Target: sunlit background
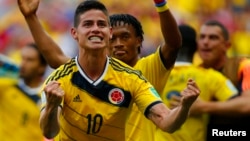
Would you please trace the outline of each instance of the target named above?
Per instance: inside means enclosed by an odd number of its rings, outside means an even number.
[[[178,24],[185,23],[189,24],[194,27],[197,31],[203,22],[209,19],[216,19],[220,21],[229,29],[231,36],[232,46],[228,53],[231,56],[239,55],[241,56],[250,55],[250,0],[168,0],[169,6],[176,19]],[[76,44],[70,34],[70,28],[72,25],[74,10],[77,5],[80,1],[78,0],[41,0],[38,11],[38,15],[46,30],[52,37],[62,48],[65,53],[70,56],[74,56],[77,49]],[[0,0],[0,53],[8,57],[18,64],[20,59],[19,53],[19,49],[23,47],[27,42],[33,41],[32,37],[22,16],[17,5],[17,0]],[[146,55],[152,52],[162,41],[162,37],[159,25],[159,20],[152,0],[101,0],[107,7],[111,14],[116,13],[129,13],[133,15],[141,21],[145,34],[145,40],[143,43],[142,56]]]

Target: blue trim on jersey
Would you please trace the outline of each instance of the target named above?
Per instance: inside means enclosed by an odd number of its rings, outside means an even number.
[[[146,108],[146,109],[144,113],[144,115],[148,118],[149,113],[151,108],[155,105],[163,102],[161,101],[156,101],[152,103]]]
[[[114,104],[109,101],[109,92],[113,89],[119,87],[106,83],[108,82],[102,81],[97,85],[90,84],[80,73],[81,72],[75,72],[72,77],[71,82],[75,85],[81,89],[85,90],[86,91],[90,94],[106,102],[116,106],[123,107],[129,107],[130,103],[131,103],[132,97],[130,93],[130,92],[124,90],[120,88],[119,89],[123,91],[124,95],[124,100],[123,102],[118,104]]]

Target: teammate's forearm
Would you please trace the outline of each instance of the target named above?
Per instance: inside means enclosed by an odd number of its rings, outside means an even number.
[[[249,100],[250,102],[250,96],[239,96],[241,97],[236,97],[230,100],[223,102],[208,102],[203,108],[204,112],[211,114],[231,116],[248,115],[250,115],[250,105]]]
[[[179,31],[177,23],[174,17],[168,7],[167,1],[165,0],[155,0],[155,6],[160,18],[160,22],[161,30],[164,40],[164,44],[161,47],[161,51],[163,59],[164,58],[163,62],[166,68],[169,69],[173,66],[177,57],[178,51],[181,46],[181,35]]]
[[[180,47],[181,47],[181,35],[179,31],[177,23],[170,10],[166,10],[166,11],[159,13],[161,26],[161,30],[164,38],[164,40],[167,45],[167,47],[177,49]]]

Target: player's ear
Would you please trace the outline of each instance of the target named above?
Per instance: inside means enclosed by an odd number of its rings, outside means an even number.
[[[113,32],[112,31],[112,27],[110,27],[110,37],[108,38],[112,39]]]
[[[72,27],[71,30],[71,34],[74,39],[78,41],[78,36],[77,35],[76,28]]]

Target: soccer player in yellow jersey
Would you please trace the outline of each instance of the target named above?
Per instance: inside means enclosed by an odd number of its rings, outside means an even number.
[[[179,46],[179,34],[178,30],[177,25],[169,10],[163,11],[165,12],[160,12],[162,32],[165,38],[166,43],[159,46],[155,53],[145,57],[140,58],[140,52],[142,44],[143,38],[143,31],[140,22],[136,18],[131,15],[127,14],[115,14],[110,16],[111,24],[113,31],[113,35],[111,41],[111,46],[110,51],[112,56],[121,60],[138,70],[140,70],[142,73],[156,89],[160,93],[162,92],[169,75],[174,63],[177,53]],[[131,115],[127,123],[126,136],[128,139],[133,138],[136,140],[154,140],[154,135],[155,125],[146,118],[139,112],[138,108],[134,105]],[[176,37],[174,41],[170,41],[170,39]]]
[[[74,22],[74,26],[71,30],[72,37],[76,40],[79,46],[79,55],[59,68],[47,79],[42,96],[43,102],[43,107],[41,110],[40,125],[44,135],[48,138],[53,138],[58,135],[61,140],[125,140],[125,125],[127,117],[131,110],[133,103],[136,103],[141,112],[158,127],[167,132],[173,132],[180,127],[188,115],[190,107],[199,95],[199,90],[196,84],[192,79],[188,80],[186,90],[184,88],[182,101],[179,107],[173,110],[168,109],[162,102],[154,88],[141,74],[123,63],[113,58],[107,57],[107,52],[110,38],[112,34],[107,10],[103,4],[98,1],[92,0],[87,0],[79,4],[75,12]],[[32,6],[37,7],[38,3],[34,2],[28,6]],[[18,5],[25,7],[21,0]]]
[[[221,101],[226,101],[238,94],[237,88],[235,88],[230,80],[218,72],[212,69],[207,69],[193,65],[192,60],[197,47],[196,40],[196,34],[195,30],[191,27],[187,25],[180,25],[179,27],[182,37],[182,46],[179,51],[176,63],[170,74],[169,78],[166,84],[162,97],[164,103],[170,107],[174,105],[171,105],[176,103],[175,98],[179,97],[182,89],[185,88],[186,84],[185,80],[189,78],[193,78],[197,83],[201,91],[199,98],[203,101],[214,101],[212,100]],[[208,120],[208,115],[204,113],[200,113],[198,114],[191,114],[187,119],[180,129],[172,134],[165,133],[157,129],[156,136],[156,140],[179,141],[206,141],[206,132]]]
[[[143,36],[143,31],[141,25],[138,20],[134,17],[128,14],[115,14],[110,17],[113,34],[111,40],[110,55],[115,57],[129,65],[141,71],[144,76],[153,84],[158,92],[162,92],[168,77],[169,73],[172,68],[176,58],[178,49],[180,46],[180,35],[177,26],[176,22],[167,6],[165,1],[158,1],[162,4],[156,3],[157,9],[159,13],[161,24],[162,31],[165,43],[161,44],[155,53],[149,56],[140,59],[140,50],[142,46]],[[63,53],[53,40],[47,36],[43,30],[35,14],[36,10],[37,9],[33,9],[33,11],[24,11],[21,6],[21,10],[27,22],[36,41],[39,45],[41,51],[45,56],[52,67],[56,68],[60,65],[66,62],[71,58],[66,57]],[[146,118],[142,114],[138,114],[139,110],[135,108],[130,120],[127,125],[129,126],[127,131],[133,131],[128,133],[127,138],[135,137],[136,135],[136,140],[154,140],[154,133],[155,125],[153,124]],[[150,125],[153,128],[149,128]]]
[[[226,103],[211,103],[205,107],[206,111],[210,113],[215,114],[211,120],[209,127],[208,133],[211,140],[215,140],[211,135],[213,128],[218,128],[237,131],[241,130],[245,131],[249,131],[250,121],[249,122],[250,114],[250,72],[249,74],[250,66],[250,59],[246,57],[228,57],[227,52],[231,45],[229,33],[227,29],[223,24],[215,20],[211,20],[204,23],[201,27],[199,32],[198,47],[198,53],[203,63],[199,65],[205,68],[212,68],[220,72],[224,75],[230,79],[237,88],[239,92],[239,96],[231,100]],[[249,141],[249,134],[248,139]]]
[[[0,141],[18,141],[22,140],[29,141],[42,141],[43,139],[42,133],[40,129],[38,119],[39,121],[40,110],[39,106],[40,102],[40,95],[39,93],[44,80],[43,81],[43,76],[46,69],[47,64],[45,60],[38,50],[35,44],[31,43],[24,46],[21,50],[21,62],[19,68],[19,78],[0,78]]]

